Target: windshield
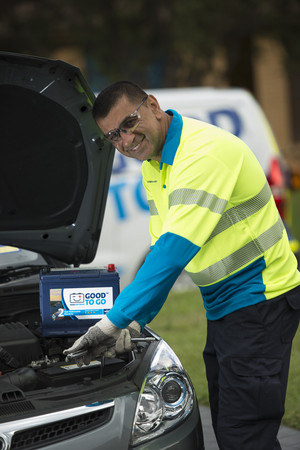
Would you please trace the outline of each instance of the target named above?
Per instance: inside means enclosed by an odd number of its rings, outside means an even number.
[[[0,245],[0,269],[4,269],[16,267],[21,266],[29,266],[36,265],[38,266],[47,264],[42,256],[34,252],[10,246]]]

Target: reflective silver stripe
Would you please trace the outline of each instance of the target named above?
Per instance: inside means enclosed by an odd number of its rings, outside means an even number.
[[[279,241],[282,237],[284,226],[280,217],[277,222],[271,227],[255,239],[238,250],[207,268],[197,273],[188,273],[196,285],[203,286],[216,282],[242,267],[256,258],[260,256]]]
[[[202,190],[187,189],[183,188],[172,191],[169,196],[169,208],[173,206],[182,204],[187,205],[197,204],[197,205],[202,207],[207,208],[212,212],[222,214],[227,204],[227,200],[219,198],[215,195]]]
[[[250,199],[238,205],[227,210],[222,216],[220,220],[207,241],[211,240],[215,236],[227,229],[234,224],[239,222],[252,215],[258,211],[266,205],[269,201],[271,197],[271,190],[268,183],[267,181],[262,189],[257,195]]]
[[[158,211],[155,204],[154,200],[148,200],[149,207],[150,213],[151,216],[156,215],[158,215]]]

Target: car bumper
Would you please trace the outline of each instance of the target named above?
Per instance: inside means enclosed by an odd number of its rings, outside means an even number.
[[[71,437],[69,432],[67,439],[65,433],[64,425],[66,418],[69,424],[73,417],[74,423],[78,418],[78,412],[74,410],[74,416],[72,410],[68,409],[61,413],[59,417],[52,414],[36,417],[24,422],[19,431],[24,434],[27,442],[23,439],[26,450],[36,449],[43,450],[66,450],[74,450],[78,449],[91,450],[101,449],[110,450],[126,450],[130,449],[139,450],[143,449],[152,450],[157,449],[198,450],[204,450],[202,428],[201,421],[197,402],[195,398],[193,409],[191,413],[182,424],[172,430],[153,439],[133,447],[129,445],[131,437],[133,423],[138,397],[138,392],[133,392],[115,399],[107,406],[111,408],[113,403],[113,412],[109,420],[99,427],[92,428],[87,432],[83,432],[77,429]],[[4,436],[13,423],[8,421],[6,424],[2,424],[1,428]],[[8,448],[15,449],[19,448],[20,442],[14,442],[13,435]],[[51,441],[48,435],[54,434],[54,430],[60,428],[59,434]]]

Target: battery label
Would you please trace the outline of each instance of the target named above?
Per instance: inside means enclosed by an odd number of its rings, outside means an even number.
[[[101,319],[113,306],[113,287],[93,287],[89,288],[83,287],[77,287],[75,288],[56,288],[50,289],[50,313],[53,321],[59,320],[90,319]]]

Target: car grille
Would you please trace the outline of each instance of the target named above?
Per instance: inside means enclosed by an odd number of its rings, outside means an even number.
[[[13,436],[10,448],[12,450],[19,449],[17,450],[25,449],[27,450],[40,449],[48,445],[68,439],[88,432],[102,426],[110,420],[113,412],[113,407],[103,409],[80,415],[67,418],[57,421],[15,432]]]

